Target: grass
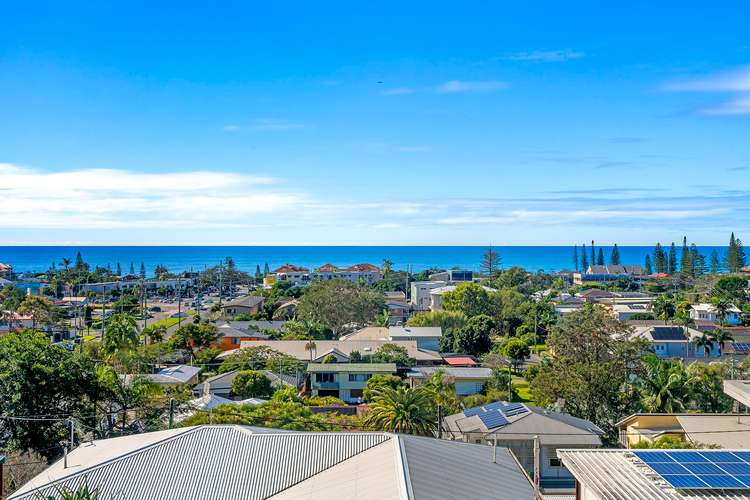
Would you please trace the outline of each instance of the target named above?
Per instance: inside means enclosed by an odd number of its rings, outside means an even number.
[[[516,376],[512,376],[512,380],[514,388],[520,401],[526,403],[535,404],[531,394],[529,384],[524,378]]]
[[[98,335],[85,335],[82,337],[84,342],[86,342],[91,341],[99,337],[96,336]]]

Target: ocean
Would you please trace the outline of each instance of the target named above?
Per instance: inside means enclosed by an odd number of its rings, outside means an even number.
[[[0,246],[0,262],[11,264],[16,272],[44,272],[54,263],[59,266],[63,257],[75,261],[76,252],[80,251],[85,261],[92,265],[116,267],[119,262],[124,273],[128,273],[132,262],[137,273],[143,262],[149,275],[158,264],[164,265],[171,271],[199,271],[208,266],[218,265],[221,260],[231,256],[239,269],[253,273],[257,264],[263,269],[265,263],[272,269],[286,263],[314,268],[326,263],[343,266],[366,262],[380,266],[388,258],[396,270],[410,269],[414,272],[432,268],[448,269],[453,267],[479,271],[485,247],[469,246],[89,246]],[[501,255],[502,267],[519,266],[531,271],[554,271],[573,268],[573,246],[507,246],[493,248]],[[621,263],[643,265],[646,254],[654,252],[652,246],[619,246]],[[707,257],[715,248],[722,259],[727,247],[699,247],[699,251]],[[609,261],[611,247],[603,247],[605,261]]]

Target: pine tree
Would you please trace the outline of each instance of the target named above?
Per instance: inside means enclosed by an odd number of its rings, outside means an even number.
[[[680,271],[684,274],[688,275],[693,276],[693,265],[691,261],[692,256],[689,248],[688,248],[686,236],[683,236],[683,242],[681,252],[680,267]]]
[[[645,274],[648,275],[653,274],[652,264],[651,259],[649,254],[646,254],[645,258],[644,269]]]
[[[666,257],[663,249],[660,243],[657,243],[654,252],[654,265],[656,273],[661,274],[666,273],[667,269]]]
[[[116,268],[116,274],[117,276],[121,276],[122,274],[121,264],[118,262],[117,261]]]
[[[718,253],[715,249],[711,251],[710,260],[710,272],[713,273],[718,273],[720,269],[720,262],[718,254]]]
[[[690,247],[690,275],[694,277],[700,276],[706,272],[706,266],[705,257],[701,254],[699,252],[696,245],[693,243]]]
[[[579,271],[579,267],[578,246],[574,244],[573,252],[573,256],[574,270]]]
[[[597,265],[603,266],[604,264],[604,260],[603,251],[601,247],[599,247],[597,257]]]
[[[620,256],[618,247],[616,243],[615,243],[612,249],[610,259],[610,263],[613,265],[619,265],[620,263]]]
[[[264,270],[264,276],[268,276],[270,273],[269,267],[268,263],[265,263]]]
[[[586,247],[585,242],[583,245],[582,243],[581,262],[581,272],[585,273],[589,267],[587,254],[586,251]]]
[[[140,269],[140,276],[145,279],[146,275],[146,273],[145,266],[143,262],[141,262]]]
[[[594,265],[596,262],[596,257],[594,240],[592,240],[591,243],[591,265]]]
[[[135,275],[134,264],[131,260],[129,274],[132,275],[130,276]]]
[[[740,239],[735,237],[734,233],[732,231],[726,258],[726,267],[729,272],[734,273],[738,272],[741,268],[745,266],[746,258],[743,246]]]
[[[255,278],[257,282],[260,282],[262,279],[262,275],[261,273],[259,264],[256,264]]]
[[[78,270],[84,269],[85,263],[79,250],[76,255],[75,262],[75,268]]]
[[[676,273],[677,269],[676,247],[674,242],[672,242],[669,250],[668,261],[668,274],[672,275]]]
[[[480,264],[480,269],[487,274],[490,278],[497,276],[499,272],[502,260],[498,252],[493,249],[490,245],[487,250],[484,252],[482,260]]]

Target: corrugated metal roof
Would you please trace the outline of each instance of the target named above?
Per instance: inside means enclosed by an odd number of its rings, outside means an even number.
[[[535,498],[534,490],[507,449],[498,448],[494,463],[492,447],[487,446],[412,436],[399,436],[404,466],[407,470],[413,498],[417,500],[448,499],[476,500],[495,499],[509,499],[518,500]]]
[[[75,489],[86,481],[91,488],[99,488],[101,498],[152,499],[230,499],[245,500],[266,498],[372,447],[391,439],[391,435],[383,433],[254,433],[237,426],[200,426],[145,447],[136,449],[98,465],[78,471],[51,484],[41,485],[43,495],[60,496],[55,487]],[[9,498],[28,500],[39,498],[35,489]],[[74,451],[69,457],[70,462],[75,460]]]
[[[591,450],[578,449],[574,450],[557,450],[558,454],[565,466],[575,477],[578,481],[598,494],[601,500],[750,500],[750,492],[725,490],[676,490],[670,487],[638,460],[627,450]]]

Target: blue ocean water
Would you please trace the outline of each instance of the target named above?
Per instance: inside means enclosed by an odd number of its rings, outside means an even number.
[[[199,270],[219,264],[222,259],[232,257],[239,269],[254,273],[256,264],[263,268],[266,263],[273,269],[287,262],[313,268],[329,262],[339,266],[367,262],[380,266],[385,259],[392,261],[394,269],[410,269],[415,272],[430,268],[446,269],[456,267],[472,270],[479,270],[485,247],[469,246],[173,246],[0,246],[0,262],[12,264],[16,272],[46,271],[54,261],[58,266],[64,257],[74,261],[76,252],[80,251],[85,261],[93,265],[116,267],[119,261],[124,274],[128,272],[132,262],[137,273],[142,261],[150,274],[157,264],[165,265],[170,271]],[[503,267],[520,266],[531,271],[553,271],[573,268],[573,246],[508,246],[493,248],[501,255]],[[653,253],[653,247],[639,246],[620,246],[621,263],[643,265],[646,253]],[[700,247],[699,251],[708,257],[715,248],[722,259],[727,247]],[[611,248],[603,246],[605,261],[609,260]]]

